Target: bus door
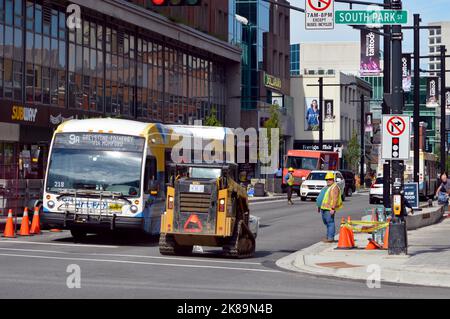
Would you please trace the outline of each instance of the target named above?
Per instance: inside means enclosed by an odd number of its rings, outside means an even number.
[[[144,192],[143,196],[144,206],[144,228],[145,232],[153,234],[158,234],[160,230],[160,221],[161,215],[164,211],[165,201],[165,193],[161,185],[164,185],[164,181],[159,180],[162,176],[158,176],[157,169],[157,159],[153,156],[148,156],[145,163],[144,182]]]

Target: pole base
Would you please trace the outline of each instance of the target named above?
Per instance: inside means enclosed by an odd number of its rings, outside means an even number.
[[[396,223],[391,222],[389,226],[389,234],[388,255],[407,255],[407,236],[406,225],[405,221],[399,221]]]

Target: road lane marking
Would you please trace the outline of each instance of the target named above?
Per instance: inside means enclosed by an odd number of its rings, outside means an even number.
[[[30,252],[50,253],[72,255],[76,254],[83,255],[95,256],[124,257],[136,258],[157,259],[161,259],[172,260],[177,261],[178,260],[199,262],[212,263],[219,263],[240,264],[255,265],[259,266],[263,265],[261,263],[251,262],[245,262],[222,260],[213,260],[194,258],[187,258],[169,257],[155,256],[135,255],[115,254],[93,253],[71,252],[56,251],[46,250],[26,249],[14,248],[0,248],[0,250]]]
[[[96,245],[76,244],[71,244],[57,243],[37,242],[30,241],[10,240],[0,240],[0,243],[20,243],[25,244],[44,245],[64,246],[74,247],[101,248],[119,248],[119,246],[107,245]]]
[[[97,262],[114,263],[133,264],[140,265],[163,266],[173,267],[196,268],[218,269],[227,270],[252,271],[253,272],[279,273],[284,273],[281,271],[275,270],[246,268],[232,267],[212,266],[200,265],[178,264],[158,263],[144,262],[132,261],[116,260],[100,259],[80,258],[68,257],[64,257],[44,256],[30,255],[8,254],[0,253],[0,256],[29,258],[42,259],[64,260],[77,261]]]

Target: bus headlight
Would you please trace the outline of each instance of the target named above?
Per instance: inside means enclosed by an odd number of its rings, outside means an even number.
[[[134,205],[131,205],[130,210],[132,213],[137,213],[138,211],[138,207]]]
[[[48,200],[47,206],[52,209],[53,208],[55,207],[55,202],[51,200],[49,202]]]

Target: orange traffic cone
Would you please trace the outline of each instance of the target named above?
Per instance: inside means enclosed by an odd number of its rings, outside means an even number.
[[[40,226],[39,207],[35,207],[30,231],[30,234],[39,234],[41,233]]]
[[[389,246],[389,223],[387,227],[386,226],[385,234],[383,240],[383,246],[382,248],[387,250]],[[390,220],[387,221],[390,222]]]
[[[365,249],[368,250],[382,249],[381,248],[381,247],[376,241],[371,238],[368,238],[369,242]]]
[[[30,236],[29,224],[28,209],[26,206],[23,213],[22,221],[19,233],[18,235],[21,236]]]
[[[9,209],[8,213],[7,222],[5,226],[4,232],[2,237],[10,238],[14,238],[16,237],[15,232],[13,218],[11,209]]]
[[[351,234],[349,229],[344,225],[341,225],[339,237],[338,245],[336,249],[351,249],[355,248],[352,234]]]
[[[352,246],[355,247],[354,234],[353,230],[350,228],[348,228],[350,239]],[[349,216],[348,216],[348,222],[350,225],[351,221],[351,217]]]

